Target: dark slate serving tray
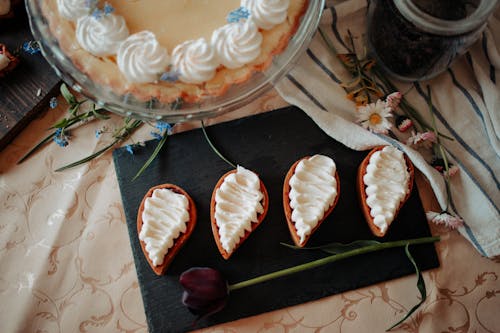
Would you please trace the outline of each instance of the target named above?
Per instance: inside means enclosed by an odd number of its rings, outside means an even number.
[[[141,177],[134,182],[130,181],[155,148],[157,141],[147,142],[145,147],[131,155],[124,149],[115,150],[114,159],[134,257],[150,332],[176,332],[192,330],[195,317],[181,303],[181,288],[177,279],[183,271],[194,266],[207,266],[219,269],[233,283],[326,256],[320,251],[298,251],[284,247],[280,242],[292,243],[284,216],[282,204],[282,187],[285,174],[294,161],[304,156],[319,153],[331,156],[336,162],[340,176],[341,190],[337,207],[309,241],[308,247],[333,242],[350,242],[363,239],[374,239],[362,217],[358,204],[355,185],[357,167],[368,152],[352,151],[328,136],[302,111],[291,107],[209,127],[207,131],[213,142],[226,157],[258,173],[268,189],[270,200],[269,212],[263,223],[246,241],[227,262],[221,257],[212,236],[209,211],[212,190],[219,178],[231,168],[212,151],[199,129],[171,136],[160,154]],[[308,271],[238,290],[232,293],[225,310],[199,322],[197,327],[210,326],[309,301],[414,273],[414,269],[406,257],[402,247],[351,258]],[[198,221],[194,233],[170,266],[166,276],[158,277],[151,270],[141,251],[136,230],[136,216],[141,200],[149,188],[161,183],[174,183],[185,189],[195,201],[198,211]],[[417,190],[415,189],[383,241],[429,236],[430,232]],[[422,270],[440,266],[433,244],[412,246],[411,251]]]

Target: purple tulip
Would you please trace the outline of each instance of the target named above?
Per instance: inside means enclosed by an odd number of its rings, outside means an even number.
[[[229,293],[228,284],[220,272],[214,269],[206,267],[194,267],[181,274],[180,278],[180,282],[184,289],[182,300],[183,304],[193,313],[200,316],[207,316],[213,314],[222,310],[226,304]]]
[[[406,246],[413,244],[419,244],[432,243],[440,240],[439,236],[436,236],[374,244],[339,252],[326,257],[302,264],[262,275],[243,281],[233,284],[229,284],[219,271],[212,268],[204,267],[197,267],[191,268],[181,274],[179,281],[184,289],[182,297],[182,303],[194,314],[199,316],[192,325],[196,327],[196,322],[200,319],[209,316],[222,310],[226,305],[230,292],[260,283],[324,265],[343,259],[362,254],[378,251],[384,249]],[[338,243],[326,245],[326,248],[333,246],[339,247]],[[345,247],[345,243],[339,245]],[[407,316],[413,311],[412,309]],[[422,303],[421,301],[417,307]]]

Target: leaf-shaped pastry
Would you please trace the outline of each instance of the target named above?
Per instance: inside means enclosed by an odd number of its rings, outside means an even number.
[[[373,234],[379,237],[383,237],[391,224],[396,217],[399,211],[409,197],[412,190],[414,177],[414,168],[409,158],[402,152],[391,146],[383,146],[374,148],[361,163],[358,170],[357,183],[360,202],[364,216]]]
[[[175,256],[186,242],[192,233],[196,224],[197,216],[196,208],[193,199],[181,188],[172,184],[164,184],[153,187],[149,190],[142,201],[138,212],[137,221],[137,229],[142,250],[150,266],[157,275],[163,275]]]
[[[300,247],[305,246],[311,236],[320,226],[323,222],[333,210],[337,203],[339,197],[340,187],[340,182],[335,163],[331,158],[323,155],[315,155],[311,157],[304,157],[293,164],[286,175],[283,188],[283,204],[288,226],[293,240],[296,245]]]
[[[213,191],[211,202],[211,219],[212,229],[215,241],[220,252],[224,259],[228,259],[234,252],[262,222],[268,210],[269,203],[269,199],[267,191],[263,183],[255,173],[240,166],[236,169],[228,172],[220,178]]]

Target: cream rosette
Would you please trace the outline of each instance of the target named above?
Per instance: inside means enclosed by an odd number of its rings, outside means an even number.
[[[176,46],[172,54],[172,61],[173,69],[179,74],[179,78],[182,82],[195,84],[204,82],[210,80],[215,74],[216,69],[219,64],[214,48],[203,38],[185,42]]]
[[[276,25],[281,23],[285,21],[287,15],[289,4],[289,0],[242,0],[241,5],[246,8],[251,12],[251,17],[255,22],[257,26],[265,30],[269,30]]]
[[[214,31],[212,38],[212,44],[222,65],[230,69],[232,69],[240,67],[255,60],[259,55],[261,51],[261,46],[263,37],[252,19],[244,21],[240,21],[236,23],[230,23]]]
[[[88,15],[90,11],[89,7],[86,0],[57,0],[58,9],[60,14],[65,18],[72,21],[77,21],[81,17]]]
[[[82,47],[82,48],[96,56],[103,56],[114,55],[117,51],[122,41],[123,41],[128,37],[129,33],[126,23],[123,17],[110,14],[97,18],[90,16],[84,16],[78,19],[76,30],[76,37],[78,42]]]
[[[159,75],[165,71],[169,63],[170,58],[166,49],[161,46],[152,32],[147,31],[143,31],[129,36],[126,40],[121,43],[117,53],[117,63],[120,70],[130,82],[144,83],[151,82],[158,80]]]

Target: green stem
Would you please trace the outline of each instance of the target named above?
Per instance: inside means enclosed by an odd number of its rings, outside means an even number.
[[[204,136],[209,145],[216,154],[224,161],[234,168],[236,168],[236,165],[230,161],[224,156],[222,155],[209,138],[205,128],[204,123],[205,122],[201,121],[201,125]]]
[[[445,211],[447,211],[450,204],[451,192],[449,181],[449,164],[447,156],[444,150],[443,146],[440,141],[437,130],[436,122],[432,106],[432,96],[431,89],[429,85],[427,85],[428,103],[429,111],[431,115],[431,119],[433,127],[433,130],[436,136],[437,141],[436,144],[439,150],[439,154],[440,154],[443,160],[445,169],[445,183],[447,195],[447,201]]]
[[[407,244],[412,245],[430,243],[436,242],[440,240],[439,235],[434,237],[427,237],[414,239],[394,241],[367,246],[339,254],[333,255],[293,267],[288,268],[267,274],[244,281],[234,284],[228,286],[228,290],[232,291],[263,282],[314,268],[353,256],[377,251],[392,248],[406,246]]]
[[[168,137],[168,133],[166,131],[157,146],[149,158],[136,174],[132,179],[132,181],[135,181],[149,166],[157,156],[165,143],[166,142]]]

